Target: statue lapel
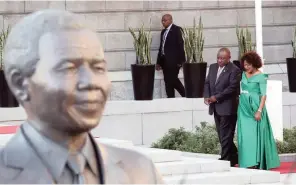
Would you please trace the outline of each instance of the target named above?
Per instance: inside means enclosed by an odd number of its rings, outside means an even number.
[[[98,148],[100,152],[104,166],[104,171],[105,183],[108,184],[130,184],[131,182],[130,183],[129,173],[125,167],[125,165],[121,159],[122,159],[121,155],[116,149],[112,147],[106,146],[104,144],[98,143]]]
[[[53,183],[53,179],[52,179],[50,174],[45,167],[40,159],[35,152],[26,138],[22,130],[22,125],[21,127],[12,139],[8,143],[3,150],[3,160],[7,168],[15,168],[21,171],[14,177],[12,177],[10,183],[19,184],[17,183],[26,184],[36,183],[43,184],[49,184]]]

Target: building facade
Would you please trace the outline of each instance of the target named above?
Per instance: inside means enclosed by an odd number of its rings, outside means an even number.
[[[47,8],[51,8],[64,9],[82,14],[89,23],[91,27],[96,30],[104,46],[112,83],[111,100],[129,100],[133,99],[133,94],[130,70],[130,65],[134,63],[136,59],[133,47],[133,39],[128,30],[129,27],[138,28],[144,23],[147,28],[151,27],[153,40],[152,41],[152,59],[155,64],[160,38],[160,32],[162,28],[161,21],[162,14],[168,13],[172,14],[175,24],[184,27],[192,27],[194,18],[198,21],[200,16],[203,22],[205,39],[204,60],[209,64],[216,62],[216,53],[220,47],[229,47],[232,53],[232,60],[238,60],[238,51],[235,25],[244,26],[248,26],[252,34],[254,44],[255,42],[255,5],[254,1],[158,1],[68,1],[63,1],[0,1],[0,29],[12,25],[22,17],[34,11]],[[296,1],[263,1],[263,36],[265,65],[264,72],[269,74],[271,80],[281,80],[283,83],[283,91],[288,91],[288,84],[286,70],[285,59],[292,56],[292,49],[291,42],[296,21],[295,17],[296,13]],[[165,97],[164,85],[161,73],[157,73],[155,83],[155,98]],[[179,77],[182,78],[182,72]]]

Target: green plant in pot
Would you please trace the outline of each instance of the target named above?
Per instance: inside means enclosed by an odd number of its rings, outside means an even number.
[[[147,31],[145,31],[144,24],[138,29],[129,28],[129,30],[134,40],[134,47],[136,54],[136,64],[132,64],[131,67],[132,79],[133,83],[134,99],[137,100],[152,100],[153,98],[154,85],[155,69],[155,64],[151,64],[151,54],[150,54],[152,38],[151,35],[151,28]]]
[[[5,44],[10,30],[10,27],[6,27],[8,28],[2,30],[0,33],[0,70],[3,71],[4,69],[4,60],[3,62],[4,58],[3,60],[4,48]]]
[[[18,103],[16,99],[10,90],[6,81],[4,73],[4,49],[7,38],[10,31],[10,26],[9,26],[5,29],[1,30],[0,35],[0,107],[18,107]]]
[[[286,58],[287,71],[289,86],[289,91],[292,92],[296,92],[296,60],[296,27],[295,27],[293,36],[293,40],[291,42],[292,50],[293,54],[291,58]]]
[[[183,28],[183,32],[184,48],[186,59],[185,63],[183,65],[183,70],[185,89],[185,94],[186,98],[199,98],[203,97],[204,84],[206,76],[207,67],[207,63],[203,59],[204,41],[205,41],[203,33],[203,26],[201,17],[200,17],[198,26],[196,23],[196,21],[194,18],[193,28]]]
[[[238,67],[242,69],[243,67],[241,64],[240,60],[243,55],[248,52],[251,51],[255,50],[255,47],[253,45],[251,32],[249,31],[248,27],[244,28],[242,28],[240,29],[237,25],[236,28],[236,34],[238,42],[239,53],[239,57],[238,60],[234,60],[233,63],[237,65]]]

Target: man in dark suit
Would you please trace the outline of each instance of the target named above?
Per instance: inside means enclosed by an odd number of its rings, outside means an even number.
[[[240,84],[241,74],[240,69],[230,62],[231,55],[228,48],[222,48],[218,51],[217,58],[217,63],[210,65],[208,75],[205,82],[204,95],[204,100],[205,104],[209,105],[209,114],[214,116],[215,121],[219,139],[221,146],[221,156],[220,160],[227,160],[231,162],[231,166],[234,166],[238,160],[237,149],[233,141],[236,124],[237,116],[238,100]]]
[[[163,70],[164,79],[166,92],[168,98],[175,98],[175,93],[174,89],[176,89],[182,97],[185,97],[185,89],[178,77],[179,71],[185,61],[184,44],[182,34],[182,29],[178,26],[173,23],[172,16],[169,14],[165,14],[162,18],[162,23],[165,29],[162,30],[160,39],[160,45],[157,59],[156,70]]]

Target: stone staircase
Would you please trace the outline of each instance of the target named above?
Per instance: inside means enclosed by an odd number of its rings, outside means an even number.
[[[95,138],[98,142],[111,144],[120,147],[132,149],[145,155],[150,158],[155,164],[159,172],[163,177],[164,182],[167,184],[256,184],[260,185],[269,184],[274,185],[282,183],[280,173],[270,171],[258,170],[235,168],[230,167],[230,163],[227,161],[220,161],[216,159],[201,157],[189,157],[190,155],[179,151],[160,149],[150,148],[143,146],[136,146],[130,141],[109,139],[105,138]],[[11,134],[0,135],[0,147],[4,146],[13,135]]]
[[[98,139],[98,141],[102,142],[106,142],[122,147],[128,148],[139,152],[151,158],[155,164],[158,170],[163,177],[164,182],[167,184],[256,184],[261,185],[266,184],[273,185],[277,184],[281,184],[280,179],[280,173],[276,172],[260,170],[246,169],[238,168],[234,168],[230,167],[230,163],[227,161],[220,161],[216,159],[205,158],[187,157],[182,152],[178,151],[150,148],[139,146],[134,146],[131,142],[127,142],[114,140],[105,140],[105,141]]]

